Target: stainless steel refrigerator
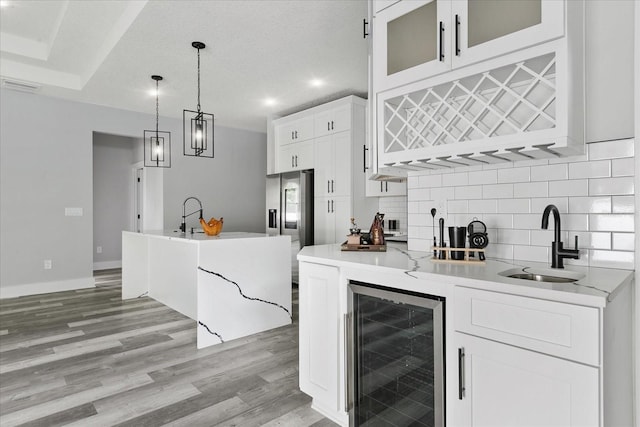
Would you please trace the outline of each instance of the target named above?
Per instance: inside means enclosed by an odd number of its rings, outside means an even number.
[[[302,247],[314,244],[313,203],[314,198],[313,189],[314,185],[312,169],[267,176],[266,183],[266,232],[270,235],[291,235],[292,279],[294,283],[298,283],[298,263],[296,258],[297,254]]]

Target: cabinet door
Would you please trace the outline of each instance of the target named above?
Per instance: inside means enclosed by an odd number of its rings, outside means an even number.
[[[366,197],[379,197],[402,196],[407,196],[406,182],[394,182],[384,181],[366,180]]]
[[[319,197],[331,195],[331,180],[333,179],[334,169],[334,165],[333,161],[334,157],[334,150],[331,137],[329,136],[314,139],[314,150],[315,164],[316,166],[314,170],[314,196]]]
[[[336,197],[331,199],[332,203],[331,207],[334,221],[334,229],[333,238],[331,243],[344,243],[347,239],[347,235],[349,234],[350,220],[351,216],[352,216],[351,201],[350,197]]]
[[[286,145],[291,143],[300,142],[313,138],[314,134],[313,126],[314,126],[313,116],[309,116],[280,124],[276,124],[275,126],[276,146]]]
[[[463,367],[457,386],[458,398],[454,403],[453,425],[464,426],[516,427],[521,426],[599,426],[599,372],[596,368],[460,333],[455,333],[457,348],[464,350],[464,356],[458,358]]]
[[[307,141],[300,143],[292,144],[293,150],[294,170],[302,170],[315,168],[314,167],[315,162],[314,157],[313,141]]]
[[[319,245],[333,243],[335,243],[335,216],[332,212],[331,205],[332,199],[325,197],[318,197],[314,199],[314,244]],[[334,210],[335,208],[335,201],[334,203]]]
[[[373,59],[374,89],[375,93],[425,78],[446,71],[450,68],[450,51],[451,28],[449,28],[451,5],[450,1],[430,0],[401,1],[377,13],[374,19],[373,38]]]
[[[326,410],[338,412],[339,408],[339,363],[339,326],[340,322],[338,302],[339,280],[339,272],[337,268],[301,262],[300,267],[299,294],[300,309],[299,314],[300,341],[299,348],[299,381],[300,389],[314,399],[314,403]]]
[[[335,197],[351,195],[351,188],[352,162],[351,155],[352,149],[351,132],[345,131],[332,135],[333,153],[333,173],[331,185],[331,195]]]
[[[564,30],[565,2],[558,0],[524,0],[512,1],[492,0],[452,1],[452,67],[458,67],[481,61],[563,36]]]
[[[293,144],[290,144],[277,147],[278,153],[278,160],[276,169],[278,173],[284,172],[291,171],[295,169],[295,160],[293,152]]]

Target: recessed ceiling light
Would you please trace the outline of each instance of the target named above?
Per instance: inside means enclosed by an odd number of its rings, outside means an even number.
[[[273,106],[277,104],[277,101],[273,98],[265,98],[263,102],[265,106]]]
[[[0,7],[3,8],[8,6],[9,4],[9,2],[5,0],[0,0]]]
[[[315,78],[315,79],[310,80],[309,84],[313,87],[320,87],[324,85],[324,81],[320,79]]]

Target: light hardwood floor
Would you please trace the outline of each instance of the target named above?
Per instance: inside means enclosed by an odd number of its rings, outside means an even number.
[[[0,426],[5,427],[18,425],[33,426],[235,426],[336,426],[310,408],[310,398],[298,389],[298,351],[297,292],[294,288],[294,324],[204,349],[196,350],[196,326],[194,321],[147,297],[122,302],[120,269],[96,272],[96,288],[0,300]]]

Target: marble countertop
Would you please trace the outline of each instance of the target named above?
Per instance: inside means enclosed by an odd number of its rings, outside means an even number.
[[[279,236],[271,236],[264,233],[242,232],[222,232],[217,236],[208,236],[201,230],[195,230],[194,233],[186,232],[188,233],[183,233],[179,230],[158,230],[156,231],[146,231],[140,234],[147,236],[161,238],[176,239],[199,242],[238,239],[263,238],[272,237],[281,237]]]
[[[615,298],[618,290],[632,281],[635,272],[627,270],[587,267],[569,265],[562,269],[551,269],[549,264],[524,261],[493,259],[487,259],[485,264],[476,265],[441,263],[431,262],[432,252],[407,251],[406,245],[392,243],[388,243],[386,252],[369,252],[341,251],[339,244],[311,246],[304,247],[298,254],[298,260],[341,267],[376,269],[400,273],[419,279],[446,281],[454,285],[470,286],[560,301],[603,307]],[[555,276],[571,276],[580,277],[578,281],[567,283],[558,283],[540,282],[506,277],[498,274],[511,269],[540,272]]]

